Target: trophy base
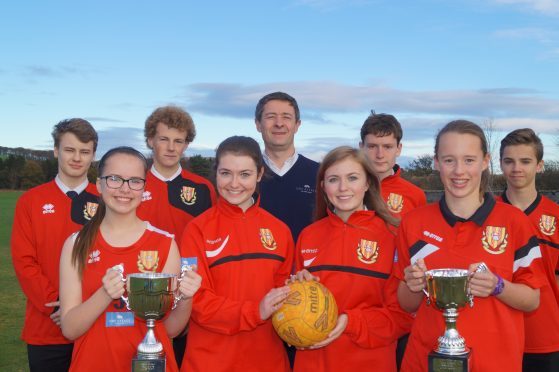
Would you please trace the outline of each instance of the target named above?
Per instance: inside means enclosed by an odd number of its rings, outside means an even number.
[[[136,356],[132,361],[132,365],[131,372],[166,372],[166,362],[165,358],[151,359],[140,359]]]
[[[451,355],[443,354],[432,351],[428,357],[428,372],[471,372],[471,367],[470,358],[471,352],[461,355]]]

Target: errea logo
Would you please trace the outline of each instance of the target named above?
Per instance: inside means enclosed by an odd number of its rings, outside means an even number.
[[[428,231],[425,231],[423,232],[424,236],[434,239],[438,242],[442,242],[443,240],[443,238],[435,234]]]
[[[144,191],[142,195],[142,201],[145,201],[152,200],[152,196],[150,191]]]
[[[100,260],[100,253],[102,253],[98,250],[95,250],[89,254],[89,256],[88,263],[90,264],[101,261]]]
[[[43,205],[42,210],[43,208],[43,214],[51,214],[55,213],[54,205],[50,203]]]

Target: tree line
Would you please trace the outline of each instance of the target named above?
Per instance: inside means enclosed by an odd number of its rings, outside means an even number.
[[[17,155],[11,154],[9,155],[0,157],[0,189],[26,190],[51,180],[55,177],[58,171],[58,165],[57,161],[54,157],[36,158],[37,157],[30,158],[20,154]],[[213,181],[214,177],[213,166],[214,158],[207,158],[200,155],[196,155],[187,159],[183,159],[181,163],[184,168],[209,179]],[[88,178],[90,182],[95,182],[97,175],[97,162],[93,162],[88,172]],[[148,162],[151,167],[152,159],[148,157]]]
[[[58,170],[57,160],[53,157],[28,157],[10,154],[10,155],[0,157],[0,189],[26,190],[53,179],[56,175]],[[443,188],[437,171],[433,170],[433,155],[420,155],[409,163],[407,167],[403,168],[403,177],[414,183],[424,190],[442,190]],[[215,158],[196,155],[180,161],[183,167],[212,181],[216,178],[213,169]],[[559,161],[546,161],[543,173],[536,176],[538,190],[559,190]],[[502,174],[493,174],[491,178],[491,190],[503,190],[507,184]],[[97,165],[94,161],[88,173],[88,178],[92,183],[97,179]],[[152,161],[148,158],[150,165]]]
[[[433,156],[427,154],[419,156],[410,162],[403,172],[403,177],[417,185],[424,190],[442,190],[443,186],[441,182],[437,171],[434,171]],[[544,161],[544,171],[536,176],[536,183],[538,190],[559,190],[559,161],[552,161]],[[503,190],[506,186],[506,181],[503,174],[492,174],[490,186],[493,191]],[[498,165],[492,171],[496,172]]]

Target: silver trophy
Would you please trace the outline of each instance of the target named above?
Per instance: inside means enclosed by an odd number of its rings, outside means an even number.
[[[124,269],[122,264],[114,267],[122,276],[122,280],[126,282],[127,296],[120,297],[125,302],[127,309],[133,311],[135,316],[146,321],[147,333],[138,347],[137,355],[132,362],[132,372],[164,372],[166,368],[166,359],[162,344],[157,339],[154,332],[155,322],[163,318],[167,313],[175,308],[182,297],[178,292],[178,285],[188,267],[182,266],[180,278],[176,274],[156,273],[140,273],[128,274],[124,279]]]
[[[459,310],[467,305],[473,308],[473,297],[470,293],[469,288],[469,282],[470,276],[468,270],[450,268],[430,270],[426,272],[427,290],[424,290],[427,300],[427,305],[431,304],[438,309],[442,311],[446,326],[444,334],[438,338],[438,344],[435,350],[430,353],[428,358],[429,370],[434,372],[441,371],[469,371],[469,362],[471,351],[466,345],[465,339],[459,334],[456,328],[456,321],[459,314]],[[483,263],[478,266],[476,272],[487,271],[487,266]]]

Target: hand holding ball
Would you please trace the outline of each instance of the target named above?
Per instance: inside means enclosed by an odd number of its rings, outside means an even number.
[[[315,281],[295,281],[289,284],[291,291],[281,307],[273,314],[272,319],[273,326],[280,337],[289,344],[296,347],[309,347],[327,338],[329,334],[336,325],[338,314],[337,306],[334,298],[331,292],[323,285]]]

